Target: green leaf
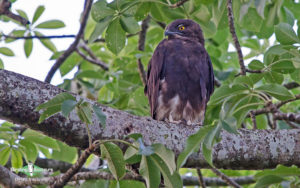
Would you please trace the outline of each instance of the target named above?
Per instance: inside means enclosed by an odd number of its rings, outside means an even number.
[[[111,21],[113,17],[111,16],[109,16],[101,20],[97,23],[96,24],[96,25],[88,41],[88,43],[91,43],[95,41],[98,37],[102,35],[103,32],[108,25]]]
[[[256,8],[249,8],[248,12],[245,15],[240,23],[241,27],[249,31],[258,32],[259,32],[261,27],[262,27],[263,21],[261,17],[260,17],[255,9]]]
[[[66,118],[68,117],[70,112],[74,109],[77,104],[77,101],[71,100],[66,100],[62,103],[61,107],[62,115],[66,117]]]
[[[123,156],[122,150],[116,145],[110,142],[105,142],[107,143],[101,144],[101,156],[103,156],[104,155],[107,160],[108,164],[108,167],[110,171],[113,175],[116,180],[120,180],[125,174],[125,162]]]
[[[5,147],[1,148],[0,153],[0,165],[4,166],[8,162],[11,150],[11,149],[7,144],[7,147]]]
[[[221,120],[221,124],[223,129],[230,133],[234,134],[238,134],[237,127],[234,127],[229,124],[224,120]]]
[[[129,146],[125,152],[124,157],[124,161],[125,159],[126,163],[133,164],[140,162],[142,157],[141,155],[138,155],[138,150],[131,146]],[[134,142],[133,145],[137,147],[138,147],[138,146],[137,142]]]
[[[269,187],[269,185],[275,184],[287,180],[279,176],[273,175],[267,175],[269,176],[265,176],[261,178],[256,182],[255,187],[256,188],[260,188]]]
[[[134,16],[135,16],[136,20],[140,21],[141,20],[145,19],[149,12],[151,8],[152,3],[148,2],[143,2],[145,3],[140,3],[138,6],[138,7]]]
[[[39,121],[38,119],[38,124],[39,124],[45,120],[46,119],[57,113],[61,111],[61,107],[59,106],[51,106],[53,107],[49,107],[44,110],[40,116]]]
[[[90,103],[85,102],[83,103],[77,107],[77,114],[81,121],[86,122],[84,123],[91,124],[92,122],[92,115],[91,108],[89,104]]]
[[[15,55],[13,51],[6,47],[0,47],[0,54],[2,54],[8,56],[14,56]]]
[[[95,105],[93,105],[93,110],[99,120],[103,129],[104,128],[106,127],[106,116],[103,112],[102,109]]]
[[[285,74],[294,72],[295,68],[292,61],[291,62],[292,58],[291,60],[278,60],[269,65],[270,67],[271,65],[271,70],[274,71],[279,72],[277,73]]]
[[[209,104],[216,104],[220,102],[225,98],[230,96],[238,94],[242,94],[243,92],[248,90],[249,89],[245,86],[241,84],[236,84],[231,86],[227,85],[223,85],[215,90],[209,102]]]
[[[36,146],[32,143],[27,140],[28,139],[24,139],[20,141],[20,145],[24,146],[22,147],[22,151],[23,150],[25,155],[24,155],[26,159],[27,162],[35,162],[36,159],[38,155],[38,152]]]
[[[152,146],[145,146],[143,142],[141,137],[137,139],[137,140],[139,144],[139,154],[142,155],[149,156],[155,153],[154,152],[154,151]]]
[[[104,18],[108,16],[113,16],[115,13],[116,12],[112,9],[108,7],[107,8],[107,4],[106,0],[100,0],[98,1],[92,5],[91,12],[92,18],[97,22],[98,22]]]
[[[135,20],[133,16],[129,17],[123,16],[121,16],[120,22],[123,29],[127,32],[133,34],[137,33],[140,29],[140,27],[136,20]]]
[[[126,37],[125,32],[122,28],[121,23],[120,25],[120,20],[121,19],[117,18],[115,20],[110,23],[107,29],[105,38],[108,49],[117,55],[120,51],[124,48],[125,44]]]
[[[49,39],[39,39],[40,42],[48,49],[53,52],[56,52],[57,51],[56,47],[53,42]],[[43,34],[37,31],[34,31],[35,35],[38,36],[44,36]]]
[[[70,94],[66,92],[62,92],[64,93],[61,93],[57,95],[48,101],[44,103],[39,105],[40,106],[37,106],[35,110],[39,111],[39,110],[51,107],[61,106],[62,102],[66,100],[76,100],[75,97]]]
[[[42,134],[30,135],[26,136],[26,135],[27,134],[23,134],[23,136],[25,135],[25,139],[23,140],[27,140],[25,141],[30,142],[36,145],[39,145],[45,147],[50,148],[54,150],[60,150],[59,145],[58,147],[57,141],[49,137],[41,135]]]
[[[51,158],[54,159],[61,161],[64,161],[70,163],[74,163],[76,161],[77,157],[77,149],[75,147],[71,147],[62,142],[58,141],[56,141],[57,144],[59,148],[59,150],[53,150],[52,153]]]
[[[265,72],[263,75],[266,81],[270,83],[274,83],[281,84],[283,82],[284,78],[283,74],[282,74],[272,71],[268,72]]]
[[[266,4],[266,0],[255,0],[255,6],[258,13],[263,20],[264,18],[264,12]]]
[[[142,162],[141,160],[139,171],[140,175],[142,175],[146,182],[147,188],[155,188],[159,187],[160,181],[160,173],[159,169],[155,164],[151,158],[150,156],[144,156],[143,154],[142,158]]]
[[[32,21],[32,24],[34,24],[39,18],[42,14],[44,12],[45,8],[44,6],[38,6],[36,10],[35,11]]]
[[[274,97],[280,100],[285,100],[292,99],[294,98],[292,94],[290,93],[288,89],[281,85],[277,84],[266,84],[261,86],[257,88],[256,89],[256,90],[265,92]]]
[[[292,26],[288,25],[290,24],[284,23],[279,23],[279,24],[275,26],[275,33],[277,41],[278,41],[282,44],[290,44],[299,43],[300,41],[292,27]]]
[[[60,69],[59,67],[60,73],[62,77],[69,73],[72,69],[82,61],[82,58],[76,53],[72,53],[64,62],[60,67]]]
[[[153,144],[152,147],[154,151],[154,153],[160,157],[165,163],[169,169],[171,174],[176,170],[175,157],[175,155],[172,150],[171,150],[167,148],[162,144],[156,143],[158,144]]]
[[[255,70],[260,70],[264,68],[264,67],[263,63],[258,60],[254,60],[250,62],[248,66],[250,69]]]
[[[164,183],[166,187],[175,188],[182,188],[183,186],[183,184],[180,176],[178,172],[176,171],[172,173],[170,173],[168,166],[166,164],[158,155],[154,154],[150,156],[153,161],[155,164],[159,169],[162,174],[164,179]]]
[[[211,147],[209,150],[207,147],[203,142],[202,147],[202,149],[201,150],[205,160],[209,163],[210,166],[214,166],[212,160],[212,151]]]
[[[29,20],[27,14],[22,10],[18,9],[15,11],[17,11],[19,15],[27,20]]]
[[[36,26],[36,28],[47,29],[55,29],[65,27],[65,25],[62,21],[58,20],[48,20],[50,21],[46,21],[41,23]]]
[[[0,69],[4,69],[4,64],[1,58],[0,59]]]
[[[281,165],[279,165],[275,168],[277,169],[266,169],[262,171],[257,173],[255,176],[256,179],[260,178],[265,176],[274,175],[282,177],[287,176],[299,176],[300,174],[300,170],[297,166],[293,166],[295,165],[289,167]]]
[[[119,181],[111,180],[110,183],[109,188],[145,188],[145,186],[144,182],[132,180],[123,180]],[[100,187],[102,188],[101,185]]]
[[[27,58],[29,57],[32,51],[33,46],[33,42],[32,39],[26,39],[24,43],[24,48],[25,54]],[[29,37],[32,35],[29,33],[26,35]]]
[[[11,154],[11,159],[12,167],[16,169],[22,168],[23,164],[22,156],[21,152],[13,148],[12,147]]]
[[[186,142],[186,145],[183,152],[180,153],[177,160],[177,169],[181,168],[185,163],[187,159],[192,153],[197,151],[200,147],[200,145],[208,132],[213,129],[213,126],[209,125],[211,126],[205,126],[201,127],[197,133],[190,136],[188,138]]]

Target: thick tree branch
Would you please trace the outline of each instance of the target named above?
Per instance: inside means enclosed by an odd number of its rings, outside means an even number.
[[[88,139],[85,126],[79,119],[75,112],[71,112],[68,120],[59,114],[54,115],[40,124],[37,124],[40,114],[34,110],[38,105],[52,98],[63,91],[62,89],[19,74],[4,70],[0,70],[0,118],[19,124],[21,124],[38,131],[44,134],[62,141],[69,145],[84,149],[88,147]],[[218,168],[243,169],[256,169],[275,168],[278,164],[287,165],[295,165],[300,166],[300,130],[252,130],[240,129],[238,135],[230,134],[226,132],[221,132],[222,141],[214,146],[213,157],[214,166]],[[93,115],[93,124],[90,125],[93,139],[122,139],[127,135],[133,133],[142,133],[145,144],[150,145],[153,143],[161,143],[175,152],[176,156],[183,151],[187,137],[197,131],[199,127],[188,126],[181,124],[167,124],[169,123],[154,120],[149,117],[140,117],[129,114],[125,112],[100,105],[95,102],[83,99],[102,108],[107,117],[106,126],[104,130],[95,115]],[[202,155],[200,151],[189,157],[185,166],[194,168],[198,167],[205,168],[209,167]],[[79,100],[81,96],[75,96]],[[124,146],[120,146],[124,149]]]
[[[151,17],[150,16],[146,16],[148,17],[142,21],[141,30],[140,34],[139,32],[138,50],[143,51],[144,51],[145,46],[146,34]],[[141,58],[138,58],[138,68],[140,76],[141,79],[144,86],[146,85],[146,75],[143,64],[142,63]]]
[[[82,38],[87,21],[92,4],[93,0],[86,0],[85,2],[85,6],[80,24],[80,28],[77,35],[76,36],[75,40],[63,54],[58,58],[53,66],[52,66],[45,79],[45,82],[50,83],[52,78],[54,75],[56,71],[69,56],[76,50],[81,38]]]
[[[8,0],[3,0],[1,1],[0,2],[0,15],[4,15],[14,20],[15,20],[25,26],[30,23],[28,20],[20,16],[13,13],[9,10],[11,6],[11,2]]]
[[[243,56],[239,41],[235,31],[234,20],[232,9],[232,0],[227,0],[228,18],[228,20],[229,26],[233,41],[234,41],[234,45],[237,51],[238,55],[239,62],[241,70],[240,71],[240,75],[246,75],[246,69],[244,63]]]

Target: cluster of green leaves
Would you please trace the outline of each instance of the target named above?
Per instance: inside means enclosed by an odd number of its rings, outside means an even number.
[[[45,10],[45,6],[39,6],[35,11],[32,19],[30,20],[27,15],[24,11],[20,9],[16,10],[20,16],[31,22],[25,26],[16,22],[20,25],[22,29],[16,29],[14,30],[10,33],[7,35],[14,37],[26,37],[39,36],[43,37],[45,36],[41,31],[41,30],[46,29],[56,29],[60,28],[65,27],[65,25],[62,21],[58,20],[50,20],[38,23],[37,21],[41,16]],[[40,38],[39,41],[48,49],[53,52],[53,53],[57,51],[56,47],[53,42],[49,39],[45,38]],[[33,39],[28,39],[24,40],[24,50],[26,57],[29,57],[32,51],[33,47]],[[16,40],[15,38],[6,38],[4,42],[8,43],[12,42]]]
[[[57,113],[61,112],[63,116],[67,118],[72,110],[76,109],[77,114],[81,121],[87,124],[87,125],[92,123],[93,122],[92,117],[92,111],[93,111],[99,120],[101,125],[105,128],[106,122],[106,115],[102,112],[101,108],[95,105],[91,107],[90,103],[87,102],[83,100],[82,99],[77,102],[75,97],[68,93],[64,92],[65,93],[61,93],[54,97],[50,100],[44,103],[39,105],[36,109],[38,111],[43,110],[42,114],[40,116],[38,123],[42,123],[45,119],[50,117]]]

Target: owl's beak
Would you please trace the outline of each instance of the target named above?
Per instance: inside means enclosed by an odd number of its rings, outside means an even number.
[[[164,33],[165,36],[171,36],[177,34],[178,35],[182,35],[182,33],[178,32],[177,32],[166,30]]]

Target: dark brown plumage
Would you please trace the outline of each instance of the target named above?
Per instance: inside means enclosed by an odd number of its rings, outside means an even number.
[[[188,124],[202,124],[205,116],[206,105],[214,88],[214,77],[213,70],[210,58],[204,47],[204,40],[201,28],[198,24],[191,20],[179,19],[181,20],[176,20],[167,26],[165,33],[169,38],[162,40],[156,49],[148,65],[147,82],[145,89],[145,93],[148,97],[151,110],[152,117],[157,120],[164,120],[172,122],[185,122]]]

